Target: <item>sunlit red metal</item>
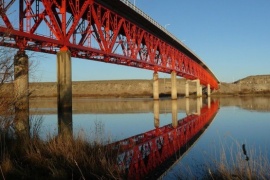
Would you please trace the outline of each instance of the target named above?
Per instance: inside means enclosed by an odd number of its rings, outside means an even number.
[[[141,179],[150,173],[162,164],[171,157],[182,148],[186,146],[197,135],[198,135],[201,130],[202,132],[205,127],[214,117],[218,110],[218,101],[212,101],[210,108],[206,104],[201,110],[201,115],[190,115],[182,119],[178,120],[178,126],[173,128],[172,124],[161,127],[117,142],[111,145],[120,149],[120,154],[118,160],[119,166],[124,172],[128,171],[128,179]]]
[[[211,89],[218,89],[217,79],[207,69],[184,53],[163,39],[141,28],[140,24],[135,24],[132,19],[128,19],[118,14],[116,9],[111,9],[103,5],[112,0],[97,1],[97,0],[45,0],[0,0],[0,13],[2,20],[0,26],[0,30],[2,46],[6,46],[28,50],[36,51],[55,54],[64,46],[69,49],[73,57],[93,60],[152,70],[167,73],[174,71],[180,76],[190,79],[200,79],[201,84],[205,85],[210,84]],[[14,8],[13,14],[6,13]],[[128,11],[133,11],[130,7]],[[45,33],[46,29],[50,33]],[[15,21],[11,17],[15,17]]]

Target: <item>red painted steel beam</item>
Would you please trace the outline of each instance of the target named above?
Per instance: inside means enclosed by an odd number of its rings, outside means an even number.
[[[132,179],[140,179],[144,177],[171,157],[189,142],[193,138],[198,135],[201,130],[213,119],[218,110],[218,101],[212,101],[209,109],[208,106],[204,106],[201,110],[201,116],[191,115],[178,121],[178,125],[175,129],[171,124],[134,136],[117,142],[110,146],[119,148],[120,152],[118,166],[119,164],[119,168],[125,172],[128,170],[128,177]]]
[[[0,12],[3,22],[0,26],[0,31],[2,46],[5,46],[54,54],[63,47],[67,47],[70,51],[72,56],[74,57],[141,68],[167,73],[175,71],[177,75],[190,79],[200,79],[200,83],[204,85],[210,84],[211,89],[218,89],[217,79],[208,70],[203,63],[201,63],[184,48],[168,41],[164,38],[164,34],[156,33],[156,29],[153,25],[149,27],[144,24],[140,24],[135,20],[136,18],[131,19],[130,15],[137,13],[119,1],[111,1],[89,0],[82,1],[78,0],[53,0],[49,1],[45,0],[23,0],[15,1],[10,0],[9,2],[0,5]],[[118,10],[112,7],[112,2],[116,3],[122,8],[129,8],[130,12],[125,15]],[[18,7],[21,7],[12,16],[7,12]],[[20,22],[12,21],[11,17],[17,17]],[[138,18],[142,18],[138,13]]]

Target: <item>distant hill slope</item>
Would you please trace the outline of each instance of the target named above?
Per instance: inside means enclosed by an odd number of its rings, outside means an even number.
[[[254,76],[249,76],[239,80],[235,82],[236,84],[240,83],[244,84],[244,83],[248,84],[249,83],[262,84],[266,84],[268,83],[269,85],[270,81],[270,75],[252,75]]]
[[[213,92],[214,95],[270,95],[270,75],[255,75],[253,76],[249,76],[234,82],[235,83],[227,83],[221,82],[219,86],[220,87],[219,90]]]

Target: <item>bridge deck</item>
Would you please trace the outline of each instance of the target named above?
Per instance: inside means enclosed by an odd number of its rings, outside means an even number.
[[[100,0],[95,0],[99,3],[109,8],[110,9],[112,9],[120,15],[130,20],[130,21],[144,29],[150,33],[158,37],[164,41],[170,44],[188,56],[203,67],[205,69],[214,77],[218,83],[219,81],[217,78],[207,65],[193,52],[178,39],[163,27],[142,11],[127,0],[112,0],[108,1]]]

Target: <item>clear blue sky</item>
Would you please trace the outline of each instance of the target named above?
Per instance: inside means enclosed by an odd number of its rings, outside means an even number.
[[[220,81],[227,82],[231,82],[245,77],[250,75],[265,74],[270,74],[270,0],[165,0],[136,0],[135,5],[163,26],[170,24],[166,26],[169,31],[182,41],[201,58],[214,73]],[[144,70],[122,66],[91,61],[73,58],[72,63],[72,77],[73,81],[121,79],[151,79],[153,72],[148,70]],[[56,81],[56,55],[46,55],[46,57],[41,57],[37,58],[39,63],[37,72],[34,80],[41,81]],[[167,77],[171,77],[160,73],[159,78]],[[133,4],[135,0],[130,0]]]

